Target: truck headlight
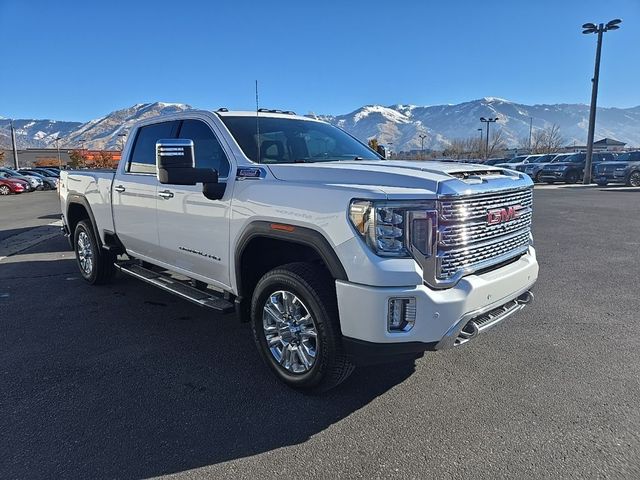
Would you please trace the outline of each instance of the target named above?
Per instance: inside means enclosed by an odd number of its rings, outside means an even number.
[[[420,215],[424,212],[435,210],[435,201],[400,202],[384,201],[353,200],[350,205],[349,214],[351,222],[356,230],[367,244],[377,255],[387,257],[400,257],[407,258],[411,257],[410,245],[416,246],[423,254],[427,254],[427,246],[433,235],[432,228],[434,224],[426,221],[427,215]]]

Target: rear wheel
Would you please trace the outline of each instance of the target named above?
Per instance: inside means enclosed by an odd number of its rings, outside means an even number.
[[[8,186],[4,185],[0,185],[0,195],[9,195],[11,192],[10,188]]]
[[[329,274],[320,267],[306,263],[291,263],[270,271],[261,278],[253,292],[251,315],[253,336],[258,349],[265,362],[278,378],[290,387],[311,393],[326,391],[338,385],[350,375],[354,367],[343,352],[334,283]]]
[[[92,226],[89,220],[83,220],[77,224],[74,235],[74,247],[77,263],[81,274],[86,281],[91,284],[101,284],[108,283],[113,277],[115,273],[115,256],[109,252],[100,247],[94,234]]]
[[[640,187],[640,171],[635,171],[630,174],[627,181],[627,186],[636,187]]]
[[[597,185],[601,187],[607,186],[608,182],[604,181],[606,182],[599,181],[601,182],[597,182]]]

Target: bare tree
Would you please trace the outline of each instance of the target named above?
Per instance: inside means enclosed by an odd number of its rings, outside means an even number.
[[[555,124],[543,129],[539,129],[533,132],[532,139],[532,145],[531,152],[537,154],[543,154],[552,153],[558,150],[564,144],[565,140],[561,134],[559,125]]]
[[[5,153],[4,151],[0,151],[0,165],[3,165],[4,163],[5,157]]]
[[[506,149],[506,143],[503,137],[503,130],[501,129],[494,132],[490,139],[488,153],[487,157],[489,158],[493,156],[495,153]]]

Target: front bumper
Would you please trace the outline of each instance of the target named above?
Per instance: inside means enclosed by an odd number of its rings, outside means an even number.
[[[401,352],[408,347],[413,352],[453,347],[461,331],[470,320],[514,302],[519,306],[497,322],[491,322],[491,326],[521,309],[527,302],[517,300],[528,292],[537,279],[538,271],[535,250],[531,246],[529,252],[514,262],[495,270],[482,274],[465,276],[455,287],[441,290],[433,290],[424,285],[404,287],[374,287],[342,281],[336,281],[338,305],[342,333],[347,343],[393,344]],[[412,297],[416,299],[416,319],[414,327],[409,332],[388,332],[387,327],[388,302],[391,297]]]
[[[594,181],[598,182],[617,183],[625,183],[626,181],[627,171],[622,171],[618,172],[614,171],[612,172],[604,172],[606,173],[596,172],[594,175]]]
[[[566,179],[566,171],[542,171],[540,174],[540,179],[543,181],[565,181]]]

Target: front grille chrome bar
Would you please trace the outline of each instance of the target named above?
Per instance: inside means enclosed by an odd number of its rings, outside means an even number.
[[[525,254],[528,250],[531,242],[532,199],[532,187],[526,186],[522,188],[486,193],[442,198],[437,201],[437,210],[426,212],[408,212],[414,218],[419,218],[421,213],[433,219],[433,223],[436,234],[430,243],[428,251],[411,247],[412,229],[412,222],[407,222],[406,237],[410,252],[423,270],[423,278],[426,284],[433,288],[448,288],[453,286],[464,276],[483,270],[490,269]],[[504,211],[512,212],[505,218],[495,223],[489,221],[490,213]]]

